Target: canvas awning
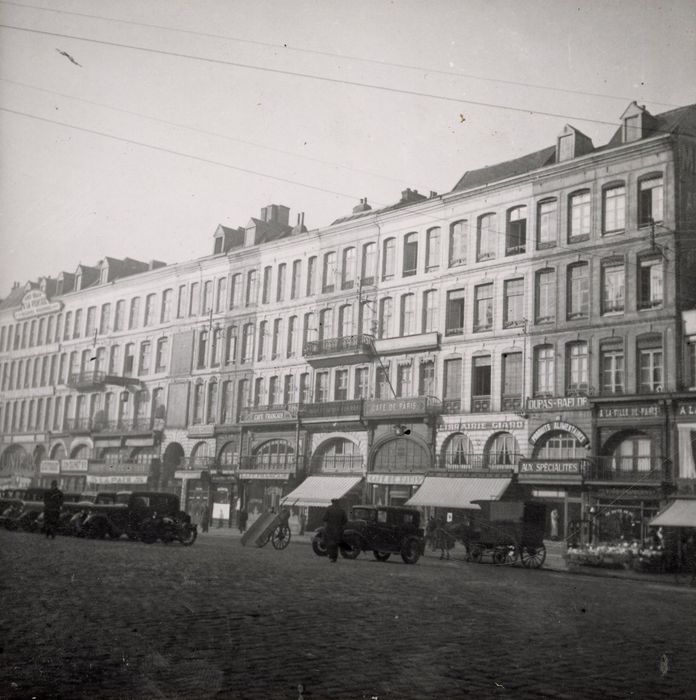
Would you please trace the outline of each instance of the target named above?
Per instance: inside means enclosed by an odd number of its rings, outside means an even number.
[[[649,525],[656,527],[691,527],[696,528],[696,498],[678,498],[654,518],[650,521]]]
[[[328,506],[332,499],[340,499],[353,489],[362,480],[362,476],[310,476],[295,489],[281,500],[282,504],[288,506],[299,506],[322,507]]]
[[[479,500],[498,500],[511,483],[511,478],[465,477],[449,477],[427,476],[416,493],[406,502],[406,506],[428,506],[480,510],[480,506],[473,502]]]

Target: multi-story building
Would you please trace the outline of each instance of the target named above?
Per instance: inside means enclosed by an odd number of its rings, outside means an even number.
[[[455,476],[445,487],[462,493],[462,505],[490,494],[511,477],[560,514],[561,536],[592,509],[605,514],[605,527],[638,533],[673,488],[693,489],[696,421],[696,105],[653,116],[632,102],[611,142],[600,147],[568,124],[549,147],[511,161],[465,173],[450,193],[425,196],[407,188],[397,204],[375,211],[363,199],[348,216],[309,232],[301,215],[293,228],[287,207],[271,205],[239,229],[217,228],[212,256],[172,266],[106,259],[96,266],[16,288],[0,306],[0,476],[15,485],[59,473],[67,489],[145,483],[160,488],[180,488],[184,503],[211,502],[214,517],[228,519],[241,502],[252,512],[273,506],[293,490],[296,504],[306,506],[352,492],[372,502],[404,503],[433,472]]]

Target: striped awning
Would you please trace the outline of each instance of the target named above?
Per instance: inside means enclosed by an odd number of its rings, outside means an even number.
[[[511,482],[511,478],[493,477],[449,477],[427,476],[416,493],[406,502],[406,506],[426,506],[480,510],[480,506],[473,502],[479,500],[498,500],[503,494]]]
[[[281,504],[288,506],[299,506],[322,507],[328,506],[332,499],[340,499],[357,486],[362,481],[362,476],[310,476],[294,490],[283,498]]]
[[[685,527],[696,528],[696,498],[678,498],[654,518],[650,521],[649,525],[656,527]]]

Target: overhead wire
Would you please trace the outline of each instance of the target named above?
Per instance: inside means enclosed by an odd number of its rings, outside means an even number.
[[[14,2],[10,0],[0,0],[0,4],[21,8],[104,21],[168,31],[206,38],[211,38],[273,49],[359,62],[435,74],[517,86],[613,100],[632,101],[635,97],[599,93],[506,79],[448,70],[389,61],[348,54],[343,54],[304,47],[291,46],[259,40],[179,28],[163,25],[59,9]],[[642,97],[644,101],[663,106],[680,107],[678,105]]]

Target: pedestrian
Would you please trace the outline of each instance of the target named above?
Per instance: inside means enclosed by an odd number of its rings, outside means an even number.
[[[44,493],[44,530],[47,537],[54,539],[56,534],[60,518],[60,514],[63,502],[63,493],[58,487],[58,482],[54,479],[51,483],[51,488]]]
[[[347,522],[347,516],[338,499],[331,499],[331,504],[324,513],[323,520],[325,523],[325,538],[328,555],[331,562],[336,563],[338,556],[338,549],[341,543],[344,528]]]
[[[207,504],[203,504],[200,514],[200,522],[203,533],[207,533],[209,529],[210,519],[210,512]]]
[[[238,514],[238,528],[240,533],[243,534],[246,530],[248,517],[248,513],[246,508],[241,508]]]
[[[306,516],[304,508],[299,508],[299,524],[300,528],[299,532],[300,536],[305,534],[306,522]]]
[[[425,533],[425,538],[430,547],[430,549],[434,551],[436,548],[436,543],[437,521],[434,515],[431,515],[427,523]]]
[[[450,549],[452,549],[454,545],[454,538],[446,528],[445,524],[441,518],[437,518],[436,541],[436,548],[441,550],[440,559],[450,559]]]

